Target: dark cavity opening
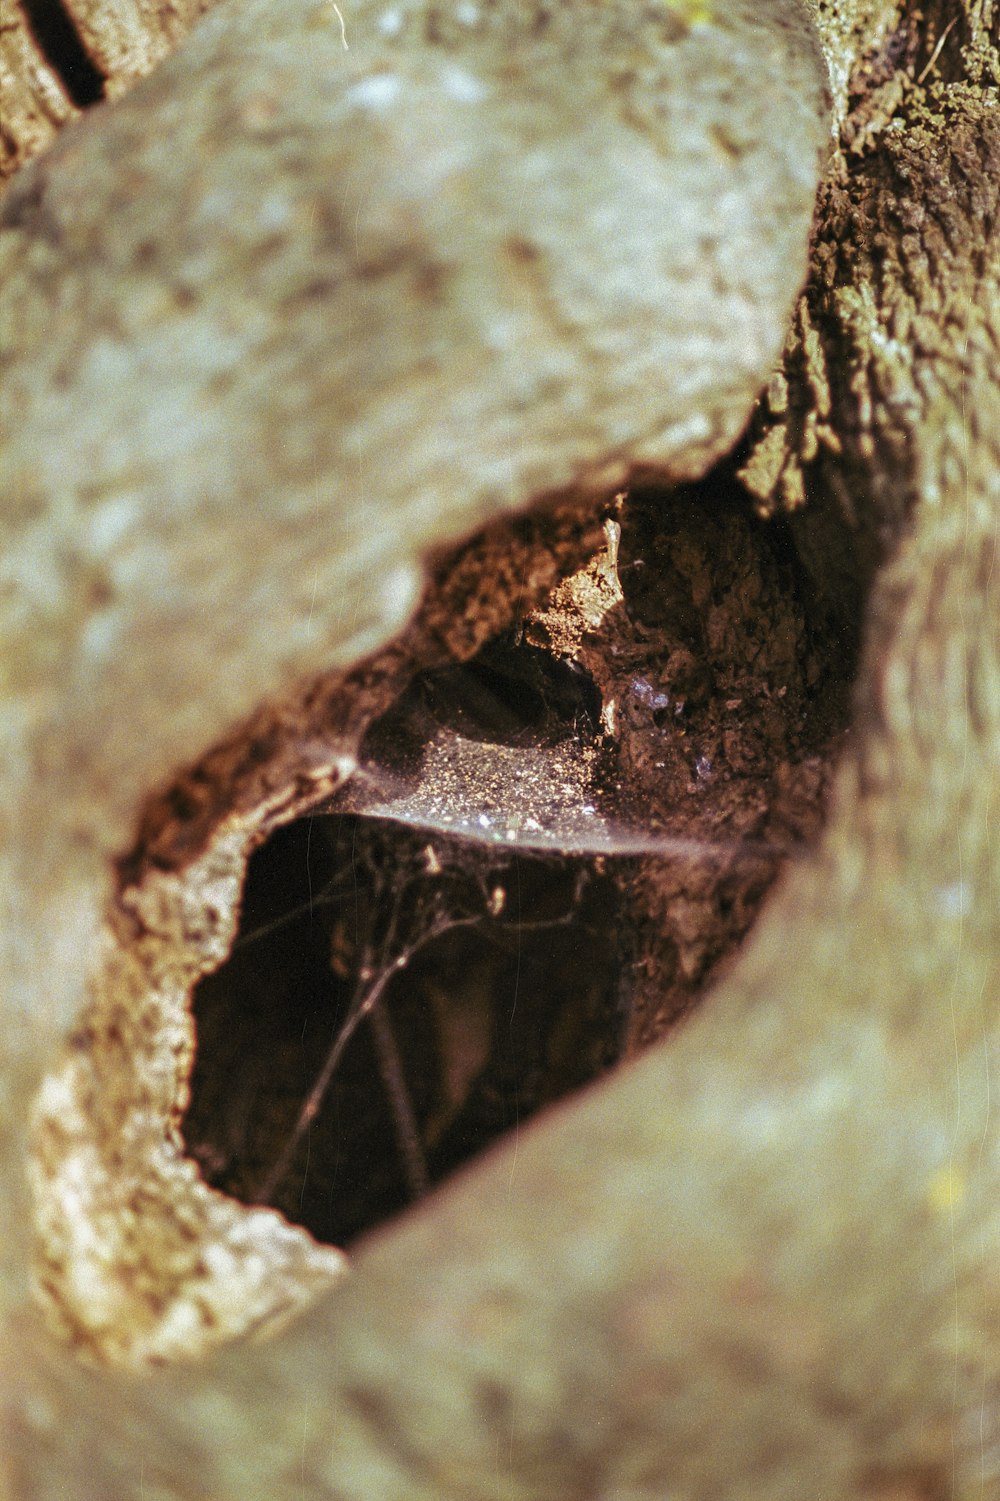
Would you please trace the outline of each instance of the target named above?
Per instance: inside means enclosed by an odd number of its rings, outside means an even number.
[[[104,99],[105,80],[87,52],[71,15],[58,0],[20,0],[21,8],[36,42],[45,59],[60,78],[72,103],[83,110]]]
[[[344,1244],[403,1208],[495,1139],[607,1068],[619,1054],[623,1037],[615,976],[615,889],[591,862],[492,849],[371,818],[326,814],[301,819],[277,831],[250,859],[239,936],[228,962],[198,985],[193,1001],[198,1047],[183,1135],[208,1182],[247,1203],[270,1203],[325,1242]]]
[[[529,644],[520,632],[507,632],[487,643],[470,661],[447,665],[418,674],[393,707],[377,721],[366,738],[363,760],[388,767],[409,760],[408,752],[418,753],[435,734],[443,730],[479,744],[526,748],[550,747],[575,737],[593,738],[600,730],[601,696],[591,676],[580,663]]]
[[[494,1140],[676,1027],[731,963],[781,868],[817,836],[848,715],[857,646],[801,561],[792,527],[754,519],[730,476],[667,493],[639,488],[611,503],[602,519],[609,550],[590,561],[589,589],[604,588],[604,609],[575,624],[563,590],[467,661],[418,671],[366,731],[356,774],[331,805],[276,831],[250,859],[238,937],[228,961],[196,987],[197,1051],[183,1136],[209,1183],[243,1201],[272,1205],[325,1241],[344,1245],[400,1211]]]

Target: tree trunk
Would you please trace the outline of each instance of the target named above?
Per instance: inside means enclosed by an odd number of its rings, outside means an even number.
[[[12,441],[5,483],[22,540],[58,532],[62,614],[44,618],[47,577],[5,627],[12,687],[5,760],[16,795],[6,843],[5,1032],[4,1444],[11,1494],[29,1496],[511,1496],[924,1498],[979,1496],[1000,1485],[1000,1334],[996,1297],[998,1152],[993,1113],[1000,873],[993,829],[1000,741],[998,510],[1000,506],[1000,258],[998,254],[1000,17],[988,0],[952,7],[821,3],[812,7],[830,68],[837,138],[820,188],[808,277],[785,352],[739,455],[744,482],[762,511],[790,510],[799,552],[848,637],[863,632],[851,731],[820,843],[786,873],[736,964],[676,1035],[489,1157],[359,1250],[351,1277],[267,1344],[236,1343],[199,1362],[150,1373],[85,1369],[49,1335],[30,1301],[25,1111],[81,1003],[80,955],[91,952],[115,859],[135,832],[138,800],[225,735],[219,778],[275,725],[296,724],[289,686],[327,663],[349,665],[407,619],[426,548],[465,536],[502,504],[484,487],[439,518],[415,501],[416,439],[405,451],[410,489],[396,500],[390,469],[376,477],[394,527],[344,620],[331,609],[313,629],[309,593],[335,591],[363,553],[353,537],[304,548],[300,477],[289,459],[288,513],[197,508],[181,543],[151,505],[144,524],[165,550],[130,553],[146,602],[101,669],[106,701],[71,700],[65,670],[84,636],[97,661],[105,585],[60,507],[70,461]],[[110,254],[96,229],[67,246],[74,176],[128,221],[128,140],[169,130],[174,89],[208,90],[241,23],[223,12],[124,106],[60,138],[48,168],[19,176],[0,209],[11,235],[3,264],[11,287],[58,289],[19,305],[38,321],[9,383],[8,433],[31,406],[25,382],[47,360],[58,393],[60,358],[84,397],[100,400],[102,368],[90,345],[84,380],[47,326],[79,258]],[[655,453],[642,420],[623,451],[605,434],[577,459],[557,449],[548,486],[527,461],[521,495],[595,493],[659,469],[675,482],[701,472],[737,435],[753,382],[746,372],[739,389],[698,394],[711,436]],[[115,309],[85,302],[88,330],[129,325],[125,384],[143,374],[136,329],[157,326],[158,308]],[[74,409],[74,461],[99,489],[123,481]],[[798,31],[777,76],[815,124],[807,42]],[[155,600],[157,569],[182,553],[193,630]],[[289,601],[277,632],[256,625],[262,544]],[[241,100],[244,127],[266,129],[296,62],[284,81]],[[686,40],[715,35],[712,7],[671,5]],[[302,779],[310,758],[284,736],[283,787]],[[533,604],[564,567],[570,544],[525,587]],[[766,192],[784,203],[797,169],[779,160]],[[779,328],[797,282],[769,295],[769,323]],[[424,627],[459,655],[462,622]],[[184,315],[184,278],[173,280],[171,317]],[[450,497],[468,480],[460,463],[441,484]],[[102,735],[116,694],[128,717]],[[482,582],[472,614],[496,608]],[[214,661],[193,667],[202,631]],[[282,792],[261,773],[257,802]],[[225,239],[224,205],[206,233]],[[166,217],[186,211],[183,181]],[[685,83],[700,99],[701,60]],[[256,707],[253,733],[232,726]],[[757,137],[771,125],[757,101]]]

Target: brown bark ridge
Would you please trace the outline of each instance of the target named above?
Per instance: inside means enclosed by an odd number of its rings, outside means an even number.
[[[849,622],[863,577],[874,572],[852,745],[840,769],[832,817],[817,851],[788,875],[736,969],[677,1038],[509,1145],[360,1251],[352,1278],[271,1343],[147,1377],[86,1373],[46,1338],[24,1298],[23,1190],[11,1172],[4,1352],[10,1488],[15,1495],[244,1495],[526,1497],[851,1497],[931,1501],[988,1494],[1000,1484],[995,1088],[999,873],[994,832],[1000,734],[997,542],[1000,406],[997,372],[997,16],[987,0],[954,9],[817,5],[839,111],[839,141],[822,192],[809,287],[744,472],[759,501],[807,499],[800,545]],[[12,1114],[22,1111],[45,1050],[79,1004],[77,964],[95,926],[99,856],[121,847],[140,792],[285,680],[283,660],[187,723],[167,689],[166,726],[138,717],[142,757],[82,755],[76,772],[48,747],[89,744],[48,689],[70,659],[54,648],[48,660],[29,659],[9,720],[8,757],[22,812],[13,828],[5,1043]],[[14,212],[36,225],[15,252],[42,282],[54,283],[52,220],[32,183]],[[70,809],[43,820],[54,787]]]
[[[103,97],[117,98],[149,72],[173,50],[191,27],[211,6],[212,0],[116,0],[74,0],[65,7],[71,24],[78,34],[83,48],[103,81]]]
[[[40,52],[30,32],[25,15],[11,0],[5,0],[0,12],[0,181],[10,176],[25,161],[52,141],[61,127],[78,113],[58,75]]]

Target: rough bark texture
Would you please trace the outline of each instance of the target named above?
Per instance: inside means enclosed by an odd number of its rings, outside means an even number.
[[[988,0],[959,7],[818,4],[815,15],[829,52],[839,142],[821,191],[810,279],[785,359],[744,454],[746,480],[762,506],[806,500],[799,541],[816,577],[849,622],[873,576],[852,737],[821,846],[787,877],[734,971],[677,1038],[508,1146],[360,1252],[352,1278],[275,1341],[148,1377],[85,1373],[42,1332],[26,1297],[25,1196],[18,1169],[25,1104],[46,1052],[80,1002],[79,960],[95,930],[100,860],[123,846],[138,795],[279,682],[293,653],[260,667],[258,637],[237,695],[228,684],[189,721],[171,696],[172,649],[148,639],[150,673],[165,675],[166,726],[158,727],[140,690],[125,699],[141,740],[136,754],[95,755],[65,694],[82,624],[102,595],[78,560],[68,571],[80,600],[65,614],[72,650],[29,618],[4,641],[57,642],[50,655],[20,660],[5,744],[19,806],[12,819],[5,982],[7,1083],[4,1393],[10,1490],[17,1495],[522,1497],[910,1498],[978,1497],[1000,1487],[1000,1353],[995,1092],[1000,874],[992,829],[1000,763],[998,255],[998,16]],[[43,284],[60,284],[40,176],[7,202],[24,222],[7,261]],[[257,574],[256,543],[223,595],[214,592],[219,542],[237,533],[211,510],[197,519],[208,547],[201,584],[217,612]],[[421,550],[425,512],[401,507],[409,560]],[[294,659],[304,669],[345,639],[332,627]],[[166,70],[146,99],[154,113],[183,74]],[[13,509],[29,494],[27,449],[14,467]],[[142,131],[140,105],[93,127]],[[63,523],[47,491],[38,524],[46,535]],[[459,530],[491,508],[477,504],[447,522]],[[699,7],[680,7],[695,36],[708,18]],[[64,171],[88,138],[66,138]],[[302,568],[293,548],[280,576]]]
[[[102,98],[116,98],[163,60],[212,0],[75,0],[63,6],[59,0],[1,0],[0,15],[0,183],[40,150],[51,144],[60,128]]]

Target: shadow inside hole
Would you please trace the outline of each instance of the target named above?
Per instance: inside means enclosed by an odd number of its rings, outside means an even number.
[[[299,820],[274,833],[250,860],[240,932],[228,962],[198,985],[193,1002],[198,1047],[182,1134],[209,1183],[245,1202],[267,1202],[326,1242],[344,1244],[391,1216],[499,1136],[611,1065],[621,1050],[613,937],[617,888],[588,861],[500,852],[370,819],[323,814]],[[338,1046],[343,1050],[306,1128],[300,1126],[304,1106]],[[343,1043],[360,1001],[381,986],[377,1004]]]
[[[487,642],[473,658],[418,673],[393,705],[371,726],[362,746],[362,762],[401,774],[417,769],[426,745],[443,731],[479,744],[523,748],[548,748],[573,738],[592,739],[600,733],[601,696],[591,676],[579,663],[527,643],[520,634],[510,630]]]
[[[422,672],[367,730],[357,774],[329,808],[273,833],[249,863],[239,935],[229,960],[195,989],[197,1051],[183,1136],[210,1183],[246,1203],[269,1203],[325,1241],[343,1245],[391,1216],[506,1131],[672,1029],[734,957],[785,860],[816,838],[848,713],[856,644],[818,595],[788,527],[758,521],[725,474],[670,494],[636,488],[620,504],[619,597],[579,640],[577,661],[558,654],[545,610],[489,643],[470,661]]]

